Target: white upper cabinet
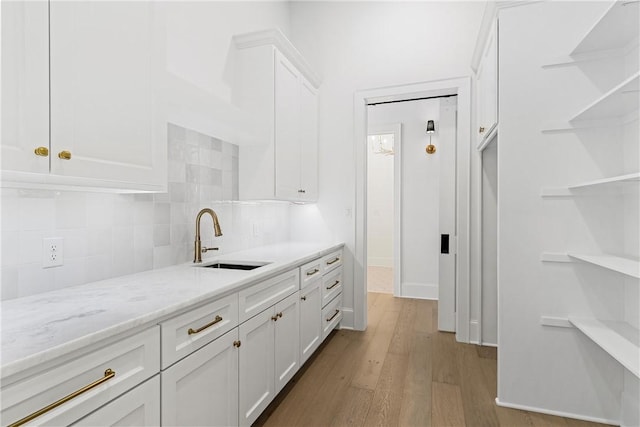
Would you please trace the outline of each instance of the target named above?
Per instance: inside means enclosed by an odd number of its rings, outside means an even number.
[[[498,26],[497,21],[494,21],[486,42],[477,72],[477,121],[478,125],[477,138],[479,144],[493,133],[498,123]]]
[[[40,185],[65,185],[123,190],[161,191],[166,189],[166,114],[161,90],[164,71],[164,23],[158,6],[151,2],[98,2],[73,1],[65,2],[20,2],[2,3],[3,74],[2,143],[4,181]],[[17,51],[21,61],[7,61],[12,50]],[[10,88],[5,100],[5,88]]]
[[[298,201],[316,201],[318,196],[318,106],[317,95],[318,79],[295,48],[278,30],[268,30],[234,37],[237,50],[235,79],[233,87],[233,102],[249,116],[254,126],[254,138],[240,146],[240,199],[272,199]]]

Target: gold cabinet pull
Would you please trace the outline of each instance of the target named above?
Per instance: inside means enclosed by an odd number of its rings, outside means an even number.
[[[325,288],[328,290],[331,290],[332,289],[340,283],[340,280],[336,280],[331,286]]]
[[[302,301],[306,301],[307,297],[306,296],[302,296],[301,299]]]
[[[485,127],[479,127],[479,133],[484,133],[485,131]]]
[[[276,315],[275,315],[271,317],[271,320],[276,321],[278,320],[278,316]]]
[[[49,150],[47,147],[39,146],[41,147],[37,147],[34,151],[37,156],[44,156],[44,157],[48,156],[49,152]]]
[[[27,423],[40,416],[75,398],[76,397],[92,389],[114,377],[116,372],[108,368],[104,373],[103,377],[86,386],[37,411],[9,425],[8,427],[17,427]]]
[[[341,258],[337,257],[336,258],[330,261],[327,261],[326,263],[327,265],[331,265],[339,261],[340,259]]]
[[[315,269],[311,271],[309,271],[305,274],[308,276],[311,276],[319,272],[319,269]]]
[[[234,347],[239,348],[241,345],[241,341],[237,340],[238,341],[234,341],[233,344]]]
[[[330,317],[325,320],[328,322],[330,322],[332,320],[339,314],[340,310],[338,309],[336,309],[334,314]]]
[[[71,152],[66,150],[64,150],[60,152],[59,151],[58,156],[59,158],[65,160],[70,160],[71,158]]]
[[[218,323],[224,319],[220,315],[216,315],[215,319],[211,322],[195,330],[191,328],[187,331],[189,335],[196,334]]]

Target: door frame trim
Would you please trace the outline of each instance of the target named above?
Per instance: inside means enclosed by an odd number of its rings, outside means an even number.
[[[367,325],[367,304],[366,275],[367,256],[366,249],[366,182],[366,157],[368,128],[367,123],[367,103],[376,101],[404,100],[421,96],[436,96],[452,94],[458,94],[457,147],[457,189],[456,202],[457,218],[456,222],[457,250],[455,297],[455,308],[456,340],[462,342],[469,342],[470,286],[470,204],[471,100],[471,77],[462,77],[356,91],[354,95],[354,143],[356,183],[354,276],[354,330],[365,330]]]

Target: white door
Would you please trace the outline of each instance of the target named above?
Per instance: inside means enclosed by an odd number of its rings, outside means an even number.
[[[290,199],[298,198],[300,194],[300,166],[301,146],[299,136],[299,107],[300,87],[299,74],[295,68],[280,52],[276,51],[275,64],[275,142],[276,160],[275,181],[277,198]]]
[[[279,318],[275,323],[275,391],[276,395],[297,372],[300,366],[300,301],[299,292],[296,292],[275,305],[275,315]]]
[[[138,184],[162,184],[166,170],[166,120],[162,99],[161,80],[166,67],[164,57],[164,30],[160,8],[153,2],[113,2],[73,1],[69,2],[50,2],[50,74],[51,118],[51,173],[58,175],[130,182]],[[70,160],[58,157],[61,152],[70,152]]]
[[[301,172],[301,199],[313,201],[318,200],[318,107],[317,92],[310,83],[301,76],[300,95],[300,116]]]
[[[221,426],[238,425],[238,349],[234,344],[238,339],[238,330],[234,329],[198,350],[179,362],[162,372],[162,418],[164,426]]]
[[[160,425],[160,375],[157,375],[152,378],[87,416],[76,423],[71,425],[75,426],[150,426],[148,427]]]
[[[37,155],[34,151],[39,147],[49,150],[49,64],[48,1],[28,1],[0,1],[1,15],[1,58],[2,62],[1,85],[1,148],[2,169],[16,171],[36,173],[49,173],[49,156],[42,151]]]
[[[239,340],[241,344],[239,355],[239,426],[250,426],[275,397],[274,370],[274,343],[275,313],[273,307],[258,314],[239,326]]]
[[[456,97],[440,99],[439,139],[440,143],[437,152],[440,157],[439,190],[439,221],[440,239],[438,309],[438,330],[456,332],[456,273],[457,234],[456,229],[456,143],[457,101]]]
[[[322,283],[321,276],[316,280],[300,291],[300,365],[304,364],[311,355],[318,347],[322,340],[321,303],[321,291],[320,287]]]

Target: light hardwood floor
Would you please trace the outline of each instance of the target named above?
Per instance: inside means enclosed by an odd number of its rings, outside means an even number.
[[[370,293],[368,299],[369,314],[368,328],[364,333],[346,330],[334,332],[281,392],[254,425],[261,426],[494,426],[556,426],[561,427],[600,426],[596,424],[542,414],[497,407],[494,401],[496,394],[496,352],[493,348],[457,343],[453,334],[437,332],[437,303],[433,301],[395,298],[388,294]]]

